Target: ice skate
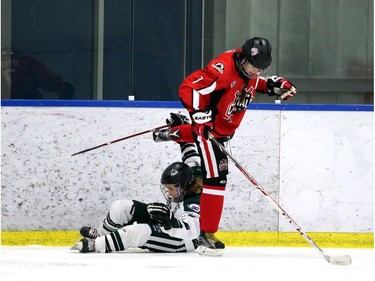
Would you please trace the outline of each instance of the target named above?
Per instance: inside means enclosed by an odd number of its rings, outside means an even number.
[[[83,238],[75,245],[70,249],[73,250],[77,250],[82,253],[95,252],[95,240],[93,239],[87,238]]]
[[[99,235],[97,229],[91,227],[85,226],[80,229],[80,233],[83,237],[93,239],[97,239],[95,238],[99,237]]]
[[[168,129],[163,129],[154,131],[153,134],[153,140],[156,142],[164,142],[174,140],[176,140],[180,138],[180,130],[177,128],[166,128]]]
[[[197,249],[197,251],[200,255],[213,256],[221,256],[223,255],[223,251],[225,247],[224,243],[223,243],[215,237],[215,235],[216,234],[203,231],[201,231],[199,238],[199,245]]]
[[[170,128],[167,129],[157,130],[153,132],[153,140],[156,142],[160,142],[171,141],[171,139],[169,135],[170,131]]]

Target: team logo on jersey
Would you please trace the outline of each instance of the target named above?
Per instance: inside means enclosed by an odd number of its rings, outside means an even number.
[[[239,91],[236,92],[234,101],[230,104],[228,106],[225,114],[225,118],[224,119],[229,123],[233,122],[231,117],[237,112],[239,112],[247,109],[248,104],[252,101],[255,96],[255,89],[252,85],[250,87],[246,89],[246,95],[244,99],[241,99],[241,92]]]
[[[254,48],[256,47],[252,48],[251,49],[251,56],[254,56],[258,54],[259,52],[258,48]]]
[[[230,88],[233,88],[236,84],[236,80],[235,80],[230,84]]]
[[[221,63],[217,63],[210,65],[217,71],[221,74],[223,74],[224,70],[224,65]]]
[[[200,208],[199,204],[193,203],[189,204],[186,206],[195,212],[198,213],[200,212]]]
[[[219,166],[219,171],[223,171],[228,170],[228,161],[225,159],[224,159],[220,161]]]

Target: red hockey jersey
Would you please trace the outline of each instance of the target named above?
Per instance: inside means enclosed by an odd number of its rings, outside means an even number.
[[[240,124],[247,108],[239,105],[239,98],[242,90],[245,84],[245,80],[240,75],[236,68],[236,64],[233,57],[234,53],[242,50],[236,49],[225,52],[213,60],[204,68],[196,71],[185,78],[179,89],[179,97],[186,108],[190,113],[199,110],[211,109],[213,113],[214,121],[213,133],[216,138],[225,137],[233,134]],[[267,80],[262,77],[249,80],[245,91],[250,95],[252,100],[255,96],[256,91],[266,92]]]

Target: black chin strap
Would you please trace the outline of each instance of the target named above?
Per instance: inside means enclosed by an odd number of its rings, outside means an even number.
[[[245,57],[244,56],[241,52],[236,52],[233,54],[233,58],[235,62],[236,68],[241,78],[246,81],[247,79],[248,81],[251,77],[248,75],[247,75],[245,70],[244,69],[243,65],[246,61]]]
[[[242,53],[240,52],[236,52],[233,54],[233,58],[235,62],[236,68],[240,76],[244,81],[244,84],[240,92],[239,98],[238,99],[236,103],[236,105],[238,109],[242,110],[246,109],[246,108],[249,103],[251,99],[251,93],[247,93],[247,91],[246,91],[250,78],[244,74],[245,71],[241,62],[241,61],[245,59]]]

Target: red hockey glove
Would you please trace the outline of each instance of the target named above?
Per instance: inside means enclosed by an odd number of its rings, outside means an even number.
[[[212,117],[212,112],[211,110],[208,110],[204,111],[196,111],[191,114],[192,121],[192,129],[193,133],[201,137],[205,140],[209,139],[208,138],[208,133],[212,131],[213,126]]]
[[[266,92],[267,92],[269,96],[277,95],[278,96],[283,100],[287,100],[297,93],[297,90],[293,84],[289,81],[281,77],[276,76],[272,76],[267,79],[267,87]]]

